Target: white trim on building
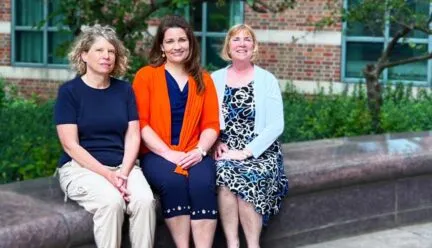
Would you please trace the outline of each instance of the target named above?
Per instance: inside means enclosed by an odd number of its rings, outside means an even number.
[[[338,31],[319,31],[311,32],[307,31],[289,30],[255,30],[256,35],[259,42],[268,43],[281,43],[285,44],[289,43],[302,44],[325,45],[341,46],[342,42],[342,33]]]
[[[65,81],[71,79],[75,76],[75,72],[71,70],[67,69],[56,69],[40,68],[22,67],[0,66],[0,77],[4,78],[15,79],[27,79],[34,80]]]
[[[253,31],[255,31],[258,41],[264,43],[278,43],[287,44],[292,43],[299,44],[322,45],[326,45],[341,46],[342,42],[342,32],[338,31],[314,31],[316,32],[309,31],[287,30],[262,30],[258,29]],[[148,26],[148,31],[151,35],[155,35],[157,30],[157,26]]]
[[[10,34],[11,32],[11,22],[0,22],[0,34]]]

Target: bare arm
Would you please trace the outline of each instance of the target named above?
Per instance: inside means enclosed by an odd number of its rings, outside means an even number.
[[[87,151],[79,144],[78,137],[78,129],[76,124],[61,124],[57,126],[57,131],[59,139],[65,152],[74,160],[83,167],[88,169],[104,177],[111,183],[118,188],[121,184],[117,177],[116,173],[107,169]]]
[[[145,144],[149,150],[158,155],[175,164],[178,164],[180,161],[185,155],[185,153],[183,152],[173,150],[166,144],[164,142],[152,128],[148,125],[143,128],[142,127],[141,134],[142,138]]]
[[[122,175],[127,176],[128,176],[130,172],[135,164],[139,148],[140,143],[139,122],[139,121],[135,120],[137,121],[129,121],[128,126],[125,137],[124,157],[123,158],[121,171]]]

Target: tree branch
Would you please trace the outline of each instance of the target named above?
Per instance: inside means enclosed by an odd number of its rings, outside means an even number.
[[[380,74],[384,67],[381,65],[387,62],[390,55],[397,43],[400,39],[401,38],[408,34],[412,29],[408,28],[409,27],[405,27],[401,30],[399,30],[388,45],[383,52],[377,63],[377,68]]]
[[[279,3],[274,4],[277,6],[273,6],[264,2],[264,1],[259,0],[255,0],[252,5],[249,6],[255,11],[259,13],[267,13],[268,11],[272,13],[278,13],[283,11],[289,8],[292,8],[295,2],[295,0],[284,0],[283,3]]]
[[[394,20],[394,22],[401,26],[405,28],[409,28],[411,30],[418,30],[427,34],[430,35],[432,34],[432,30],[416,25],[410,26],[404,23],[400,22],[396,20]],[[432,19],[430,18],[428,21],[428,26],[429,24]]]
[[[391,62],[383,64],[381,66],[383,69],[397,66],[407,64],[416,62],[431,59],[432,57],[432,53],[429,53],[429,54],[418,56],[412,57],[407,59],[396,61]]]

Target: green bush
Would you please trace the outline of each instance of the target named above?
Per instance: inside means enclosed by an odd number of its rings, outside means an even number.
[[[57,138],[53,121],[53,101],[38,103],[34,99],[30,100],[26,100],[15,96],[11,97],[6,97],[2,81],[0,83],[0,146],[0,183],[22,180],[52,175],[55,169],[61,153],[61,149]]]
[[[296,91],[295,87],[289,84],[283,95],[284,101],[285,123],[285,128],[282,137],[282,142],[289,142],[328,138],[343,137],[371,134],[373,133],[370,114],[368,110],[365,89],[363,84],[356,84],[352,93],[346,91],[341,94],[324,94],[322,90],[317,95],[311,96],[306,96],[301,94]],[[432,96],[426,89],[422,88],[419,90],[418,95],[414,97],[413,90],[411,85],[396,84],[385,87],[383,91],[383,96],[384,102],[380,121],[384,132],[398,132],[432,130]]]
[[[3,83],[0,79],[0,159],[0,183],[4,183],[51,175],[54,171],[61,153],[61,148],[57,138],[53,121],[53,101],[49,101],[40,103],[34,99],[27,100],[16,96],[12,90],[5,91]],[[367,101],[364,86],[358,83],[350,94],[346,91],[341,94],[324,94],[322,91],[313,96],[302,95],[291,85],[283,92],[285,117],[285,128],[282,138],[282,142],[291,142],[317,139],[363,135],[372,133],[371,119],[367,106]],[[432,95],[424,89],[420,89],[416,97],[413,97],[412,87],[400,84],[395,87],[386,87],[383,94],[384,102],[382,107],[381,124],[385,132],[419,131],[432,129]]]

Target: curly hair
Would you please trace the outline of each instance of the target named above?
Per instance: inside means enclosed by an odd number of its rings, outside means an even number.
[[[126,72],[128,68],[128,63],[129,51],[123,44],[117,36],[115,31],[112,27],[108,26],[101,26],[100,24],[96,24],[92,26],[83,27],[80,35],[76,38],[71,47],[68,57],[71,66],[73,70],[77,71],[78,74],[81,75],[85,74],[87,69],[86,63],[82,60],[81,56],[83,52],[88,52],[92,45],[96,42],[97,38],[101,37],[105,39],[115,47],[115,63],[114,68],[110,75],[115,76],[123,76]]]

